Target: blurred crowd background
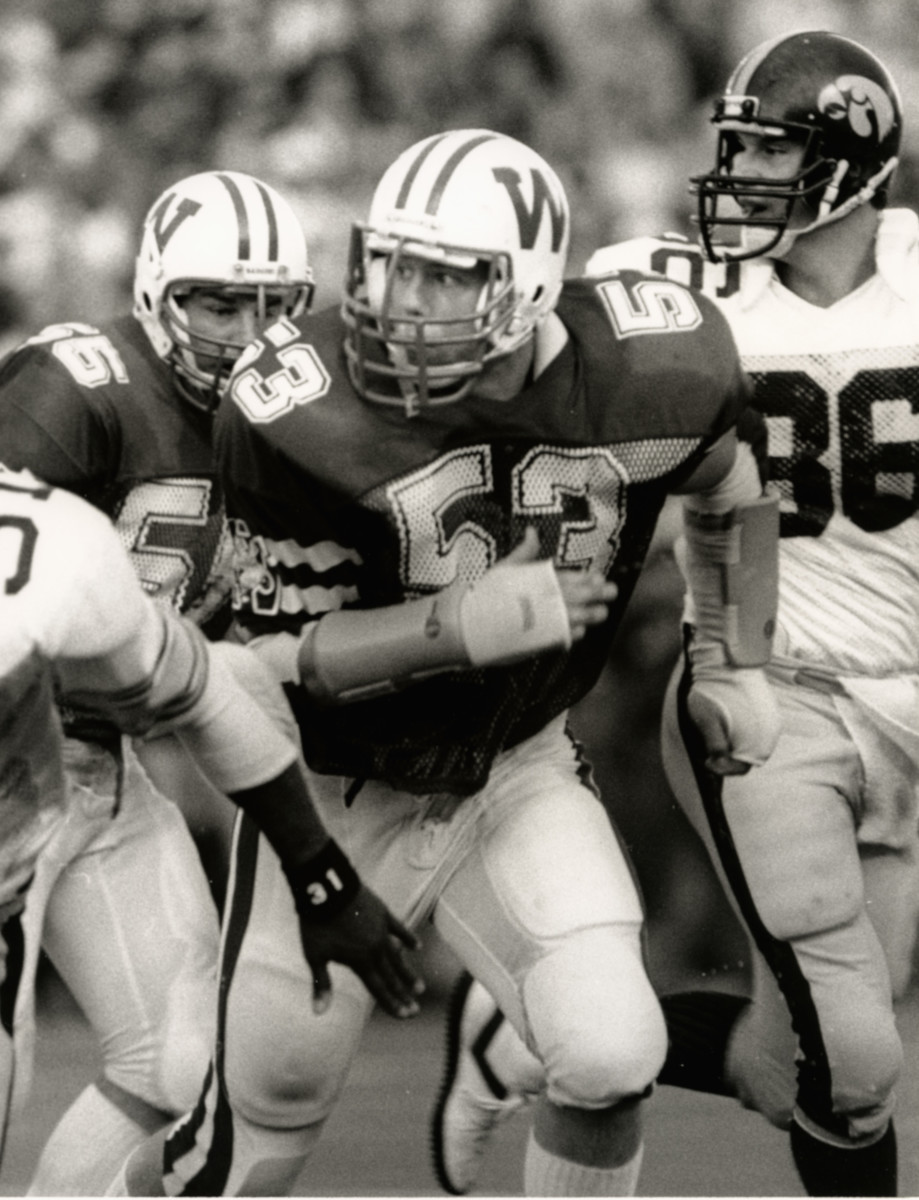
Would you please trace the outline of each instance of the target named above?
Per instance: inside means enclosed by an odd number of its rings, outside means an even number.
[[[563,174],[575,213],[574,270],[596,245],[636,233],[686,227],[690,204],[686,177],[712,164],[713,146],[707,123],[711,101],[739,56],[765,37],[799,27],[832,28],[862,40],[883,57],[900,84],[907,112],[907,146],[900,190],[913,191],[919,128],[918,4],[909,0],[649,0],[79,0],[3,0],[0,10],[0,325],[4,340],[51,319],[106,317],[127,299],[142,214],[162,189],[187,173],[217,167],[246,170],[278,186],[293,201],[306,226],[319,280],[319,303],[335,298],[341,281],[349,221],[365,212],[375,179],[396,154],[419,138],[445,127],[491,127],[531,143]]]
[[[532,144],[559,172],[568,187],[574,217],[573,270],[579,270],[595,246],[635,234],[689,229],[688,176],[713,164],[710,106],[739,56],[767,37],[801,28],[828,28],[857,38],[880,55],[901,85],[907,132],[895,198],[913,204],[919,196],[919,4],[910,0],[533,0],[3,0],[0,10],[0,351],[52,320],[101,320],[130,304],[133,261],[143,214],[162,189],[187,174],[216,167],[248,171],[276,185],[293,203],[306,228],[318,282],[317,305],[335,302],[343,276],[350,221],[365,214],[376,178],[402,148],[446,127],[486,127],[505,132]],[[743,950],[705,876],[698,850],[682,834],[656,759],[656,734],[661,692],[679,647],[679,581],[665,535],[649,563],[608,671],[577,717],[602,783],[637,861],[654,928],[665,931],[651,960],[664,986],[684,951],[704,970],[734,969]]]

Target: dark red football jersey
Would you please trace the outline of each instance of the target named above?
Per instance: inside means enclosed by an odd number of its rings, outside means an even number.
[[[349,382],[342,349],[344,328],[337,309],[280,323],[266,333],[260,353],[248,356],[216,421],[216,448],[241,561],[235,602],[250,631],[293,630],[337,607],[375,607],[437,591],[457,578],[476,579],[518,543],[528,525],[536,528],[543,553],[562,567],[600,569],[620,588],[608,620],[567,653],[552,652],[512,666],[447,673],[388,696],[330,709],[317,707],[299,688],[292,691],[307,759],[319,771],[382,779],[409,790],[471,792],[484,784],[495,753],[531,735],[591,689],[640,570],[662,504],[745,408],[748,391],[725,320],[708,299],[669,280],[625,271],[606,278],[567,282],[556,311],[570,334],[566,347],[523,393],[507,403],[471,397],[408,417],[401,408],[361,400]]]
[[[222,495],[213,464],[212,419],[183,404],[173,388],[170,369],[155,354],[137,320],[128,316],[100,327],[71,323],[48,327],[19,347],[0,364],[0,459],[11,468],[26,468],[45,481],[80,495],[110,516],[146,592],[204,624],[225,604],[229,589],[229,550]]]

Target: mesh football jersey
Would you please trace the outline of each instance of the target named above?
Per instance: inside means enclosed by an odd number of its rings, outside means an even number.
[[[696,247],[680,238],[640,239],[598,251],[588,265],[590,270],[644,267],[702,287],[727,315],[744,365],[755,385],[753,405],[764,414],[768,429],[769,474],[781,497],[780,606],[776,653],[833,665],[845,671],[874,674],[919,670],[919,338],[919,221],[909,209],[883,212],[877,244],[877,272],[864,285],[829,308],[814,307],[782,286],[767,259],[715,265],[707,262]]]
[[[344,329],[337,309],[278,324],[265,334],[261,353],[239,370],[218,418],[215,439],[240,558],[236,603],[241,621],[254,633],[298,628],[340,606],[376,607],[435,592],[457,579],[475,580],[518,543],[528,525],[537,529],[542,553],[563,567],[601,569],[620,589],[606,625],[594,628],[568,654],[549,653],[515,665],[441,675],[391,695],[335,708],[320,708],[298,688],[291,691],[308,762],[322,772],[382,779],[410,791],[471,793],[485,782],[495,753],[529,736],[588,691],[597,677],[643,561],[662,502],[717,438],[734,425],[748,394],[724,320],[710,302],[674,284],[631,274],[606,281],[569,281],[556,310],[570,335],[566,346],[519,396],[503,403],[471,397],[408,417],[400,409],[359,399],[348,381],[342,350]]]
[[[11,468],[30,470],[41,479],[82,496],[110,516],[145,591],[159,604],[175,608],[202,625],[225,604],[229,591],[229,549],[222,498],[212,464],[211,421],[176,397],[168,367],[156,356],[135,318],[126,317],[99,328],[77,323],[49,326],[20,346],[0,367],[0,443],[3,461]]]

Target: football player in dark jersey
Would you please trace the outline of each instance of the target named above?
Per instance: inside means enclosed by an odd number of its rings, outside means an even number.
[[[25,341],[0,365],[0,452],[5,462],[89,500],[110,518],[146,593],[159,605],[187,615],[214,637],[227,626],[229,545],[221,489],[212,460],[213,417],[235,357],[267,323],[306,308],[313,287],[304,236],[293,209],[272,188],[244,174],[213,171],[183,179],[158,197],[145,220],[136,266],[134,310],[99,326],[76,322],[51,326]],[[65,759],[71,784],[82,796],[41,857],[25,920],[26,941],[35,955],[40,941],[99,1036],[103,1054],[102,1078],[78,1097],[50,1138],[31,1186],[41,1194],[98,1194],[132,1145],[194,1098],[209,1048],[218,921],[196,849],[175,805],[166,801],[118,730],[65,714]],[[188,778],[199,817],[211,792],[168,739],[159,739],[146,753],[176,769],[161,773],[169,784]],[[24,1045],[32,1036],[32,975],[27,972],[19,994],[17,1024]]]
[[[842,35],[817,30],[778,36],[754,48],[738,65],[715,106],[716,169],[696,179],[701,246],[676,236],[640,238],[596,251],[587,265],[590,273],[649,269],[699,286],[727,316],[767,426],[769,474],[781,496],[780,603],[770,672],[783,719],[778,746],[762,770],[718,781],[701,768],[702,748],[684,706],[692,664],[680,664],[664,704],[664,761],[674,794],[697,827],[751,940],[751,997],[707,989],[662,997],[671,1045],[660,1081],[737,1097],[788,1133],[794,1164],[810,1195],[896,1195],[898,1167],[893,1117],[903,1054],[893,1003],[913,974],[919,896],[919,560],[917,395],[919,391],[919,221],[912,209],[885,206],[903,129],[897,86],[875,54]],[[492,1129],[542,1074],[480,986],[467,984],[451,1014],[453,1055],[434,1126],[451,1191],[469,1190]]]
[[[745,770],[771,752],[774,710],[763,674],[774,602],[777,517],[751,454],[739,450],[734,428],[748,392],[726,324],[710,301],[673,282],[633,272],[563,283],[571,216],[556,173],[531,148],[488,130],[459,130],[431,137],[403,153],[379,181],[367,222],[356,225],[344,306],[273,325],[241,359],[217,420],[216,446],[239,555],[235,600],[241,632],[288,686],[318,807],[347,856],[330,863],[342,878],[355,866],[410,928],[428,919],[494,994],[547,1069],[548,1081],[526,1157],[525,1186],[530,1193],[630,1194],[636,1186],[642,1148],[641,1104],[664,1058],[666,1030],[641,957],[642,910],[630,869],[566,724],[566,711],[597,679],[667,494],[687,493],[689,556],[699,613],[694,704],[719,770]],[[353,974],[336,971],[332,1004],[320,1020],[300,1001],[308,982],[276,864],[264,846],[239,846],[226,930],[216,1054],[198,1105],[166,1139],[135,1152],[113,1190],[119,1194],[289,1193],[334,1103],[373,1001]]]

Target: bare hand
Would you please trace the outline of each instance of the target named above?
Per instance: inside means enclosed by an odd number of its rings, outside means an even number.
[[[609,604],[617,597],[618,588],[597,571],[583,571],[555,568],[561,592],[567,609],[572,641],[578,641],[583,637],[588,627],[603,623],[609,615]],[[536,561],[539,557],[539,540],[535,529],[531,526],[526,529],[524,538],[503,561],[507,563]]]
[[[331,1004],[332,988],[328,968],[329,961],[343,963],[354,971],[384,1010],[393,1017],[406,1018],[414,1016],[420,1011],[416,997],[424,992],[424,984],[404,955],[405,948],[416,950],[419,944],[413,934],[394,917],[380,899],[363,885],[351,905],[332,919],[321,923],[300,917],[300,932],[304,953],[313,975],[313,1010],[320,1016]]]
[[[607,581],[598,571],[557,570],[559,583],[567,609],[573,642],[581,639],[589,626],[602,624],[609,616],[609,604],[615,599],[618,592],[616,585]]]

